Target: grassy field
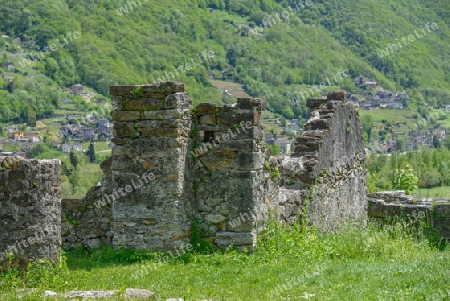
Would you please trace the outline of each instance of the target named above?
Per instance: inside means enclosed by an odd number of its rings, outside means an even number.
[[[210,79],[210,82],[218,89],[219,93],[223,94],[225,90],[229,90],[229,91],[234,98],[240,98],[251,97],[245,90],[241,84],[233,82],[228,81],[214,80]]]
[[[414,190],[413,194],[420,194],[425,197],[433,197],[450,198],[450,186],[443,186],[439,187],[435,187],[428,190],[429,189],[418,189]]]
[[[0,296],[2,300],[14,300],[17,288],[35,288],[39,291],[50,290],[61,292],[73,290],[103,290],[133,288],[141,288],[156,292],[159,296],[154,300],[165,300],[169,298],[182,298],[186,300],[212,299],[217,300],[320,300],[448,300],[450,296],[450,250],[443,245],[437,248],[421,235],[412,231],[411,225],[404,221],[382,227],[371,220],[366,228],[351,227],[331,234],[323,234],[312,229],[296,227],[285,229],[275,225],[270,226],[259,241],[259,247],[253,254],[239,253],[234,251],[201,253],[198,249],[170,260],[161,261],[162,253],[139,253],[132,251],[114,251],[108,248],[91,252],[80,250],[66,252],[67,268],[62,265],[59,269],[36,267],[21,275],[13,271],[0,275]],[[22,300],[42,300],[36,297]],[[116,297],[109,300],[122,300]]]
[[[108,146],[108,142],[104,141],[94,141],[93,143],[96,154],[98,152],[102,152],[111,151],[110,147]],[[83,150],[88,150],[91,142],[85,142],[83,143],[82,144]]]
[[[278,125],[275,117],[273,113],[269,111],[264,111],[262,114],[261,122],[263,126],[265,134],[267,135],[271,135],[271,130],[275,130],[274,131],[277,135],[277,137],[282,137],[281,132],[282,134],[283,129],[282,127]]]

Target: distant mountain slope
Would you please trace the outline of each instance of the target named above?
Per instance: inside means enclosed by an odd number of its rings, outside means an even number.
[[[64,1],[46,0],[0,0],[0,30],[11,36],[19,36],[24,40],[34,39],[41,48],[55,39],[66,37],[68,33],[78,31],[82,37],[42,58],[37,68],[60,84],[65,86],[79,82],[93,87],[101,93],[106,94],[110,85],[149,83],[168,78],[185,82],[192,99],[199,102],[221,97],[207,79],[209,75],[242,83],[251,96],[267,98],[271,110],[290,118],[307,114],[302,102],[293,108],[288,99],[306,89],[308,85],[317,85],[346,68],[352,76],[362,75],[373,77],[386,88],[394,90],[412,89],[413,101],[428,101],[428,97],[434,97],[433,104],[450,103],[448,91],[450,86],[450,39],[449,21],[450,7],[447,0],[430,1],[420,0],[369,0],[303,1],[299,6],[286,1],[256,0],[225,0],[168,1],[68,0]],[[394,51],[392,45],[434,21],[439,28]],[[342,79],[335,84],[348,90],[355,89],[350,79]],[[261,26],[264,20],[272,20],[271,25]],[[205,51],[215,56],[205,58]],[[382,49],[388,54],[381,57]],[[258,24],[256,32],[251,28]]]

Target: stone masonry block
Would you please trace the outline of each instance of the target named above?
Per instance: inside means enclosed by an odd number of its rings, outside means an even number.
[[[184,84],[177,82],[161,82],[153,84],[140,86],[136,85],[110,86],[110,95],[114,96],[119,95],[131,95],[131,91],[141,87],[144,93],[169,93],[184,92]]]
[[[242,139],[240,140],[232,140],[221,142],[220,147],[220,149],[224,150],[233,151],[247,151],[256,152],[257,150],[257,146],[256,142],[252,139]]]
[[[318,108],[327,102],[327,98],[319,97],[317,98],[308,98],[306,104],[307,107],[311,109],[316,109]]]
[[[139,120],[141,116],[141,112],[139,111],[114,111],[112,112],[111,113],[112,119],[115,121],[123,122],[124,121],[132,121]]]
[[[265,110],[267,106],[267,102],[265,100],[256,98],[238,98],[237,103],[237,107],[240,109],[247,110],[251,110],[255,109],[260,112]]]
[[[345,102],[345,92],[341,91],[337,91],[339,92],[332,92],[327,95],[327,101],[334,101]]]
[[[214,115],[210,114],[201,116],[199,120],[201,124],[211,125],[215,125],[216,123],[216,119]]]
[[[141,133],[142,137],[165,137],[176,138],[182,136],[182,132],[177,128],[169,127],[157,127],[155,128],[143,128],[141,129]]]
[[[433,216],[440,217],[450,218],[450,203],[445,203],[447,204],[435,204],[434,207]]]
[[[216,239],[215,237],[216,244],[220,247],[225,247],[225,248],[231,245],[237,246],[252,245],[255,243],[255,236],[253,233],[249,232],[237,233],[239,232],[220,232],[216,234]]]
[[[148,111],[146,111],[142,112],[142,119],[145,120],[156,120],[175,119],[180,119],[184,117],[188,117],[183,113],[185,112],[175,109],[171,109],[169,110]]]
[[[124,101],[123,101],[122,105],[125,110],[139,111],[158,110],[162,110],[163,108],[163,101],[159,99],[153,98],[133,98],[135,99],[131,99]]]
[[[192,102],[190,98],[184,93],[176,93],[174,94],[169,95],[165,98],[164,105],[164,109],[172,109],[176,108],[181,109],[190,109],[192,105]]]
[[[114,136],[119,138],[132,137],[138,137],[139,133],[136,127],[135,128],[135,123],[127,122],[116,122],[114,125]]]
[[[222,107],[218,105],[210,103],[202,103],[197,106],[195,110],[196,110],[197,115],[218,114],[216,113],[219,113],[221,111]]]
[[[218,157],[219,158],[223,158],[234,159],[236,157],[237,153],[233,151],[216,151],[215,153],[214,151],[214,156]]]

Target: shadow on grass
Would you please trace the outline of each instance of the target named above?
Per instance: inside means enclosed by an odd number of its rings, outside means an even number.
[[[104,246],[99,249],[90,250],[82,248],[63,250],[67,259],[67,266],[72,270],[85,270],[89,271],[92,269],[109,267],[126,266],[138,264],[144,264],[166,262],[170,264],[187,264],[192,261],[193,256],[204,255],[216,253],[219,254],[224,253],[224,251],[218,250],[211,250],[207,252],[198,251],[186,252],[157,252],[133,250],[124,249],[116,250],[110,246]]]

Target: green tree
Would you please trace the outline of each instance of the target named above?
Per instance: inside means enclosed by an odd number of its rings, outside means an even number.
[[[365,133],[367,133],[368,141],[366,142],[370,143],[371,138],[371,134],[373,126],[373,120],[372,116],[368,115],[364,115],[361,119],[361,122]]]
[[[70,162],[75,169],[76,169],[79,163],[78,157],[75,151],[73,150],[72,150],[69,155]]]
[[[420,187],[428,189],[428,195],[429,193],[429,189],[433,187],[436,187],[440,185],[440,180],[439,173],[438,173],[435,171],[428,171],[423,174],[420,180]]]
[[[49,152],[52,150],[44,143],[40,143],[35,145],[28,151],[27,156],[30,158],[35,158],[40,155],[47,152]]]
[[[448,165],[446,162],[442,162],[439,167],[439,172],[441,176],[441,181],[443,185],[449,185],[450,183],[450,168],[449,170]]]
[[[96,160],[95,149],[93,143],[90,143],[89,148],[89,149],[86,153],[87,156],[89,157],[90,163],[94,163]]]
[[[420,187],[428,189],[427,196],[428,198],[430,188],[439,186],[440,184],[440,180],[439,173],[436,171],[429,171],[425,173],[424,173],[421,178],[419,184]]]
[[[398,170],[397,171],[398,176],[395,181],[395,188],[397,189],[404,190],[407,196],[408,195],[416,188],[417,188],[418,182],[418,178],[416,175],[415,171],[408,165],[406,165],[405,168]]]

